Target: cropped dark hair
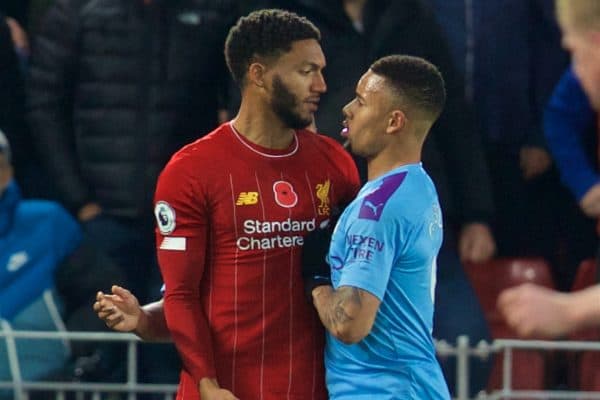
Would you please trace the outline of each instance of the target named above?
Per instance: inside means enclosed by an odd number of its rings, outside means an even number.
[[[372,64],[370,68],[374,73],[385,78],[394,92],[411,107],[429,114],[435,120],[440,115],[444,107],[446,99],[445,83],[440,71],[432,64],[423,58],[401,55],[391,55],[379,59]]]
[[[307,19],[291,12],[278,9],[263,9],[251,13],[239,19],[229,32],[225,44],[225,56],[227,64],[233,78],[239,85],[243,85],[246,72],[250,64],[256,61],[257,56],[266,58],[277,57],[291,50],[292,42],[308,39],[314,39],[320,42],[321,34],[314,24]]]

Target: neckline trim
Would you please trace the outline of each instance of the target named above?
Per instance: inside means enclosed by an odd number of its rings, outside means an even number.
[[[295,154],[298,150],[299,146],[299,142],[296,131],[294,131],[294,141],[293,148],[289,152],[281,154],[272,154],[261,151],[257,147],[265,148],[264,147],[252,144],[240,134],[230,121],[229,126],[234,135],[242,144],[253,152],[259,155],[270,158],[283,158],[291,156]]]

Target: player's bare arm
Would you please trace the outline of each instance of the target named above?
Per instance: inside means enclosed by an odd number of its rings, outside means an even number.
[[[600,285],[596,285],[583,290],[571,293],[563,293],[540,286],[531,284],[524,284],[517,287],[507,289],[500,294],[498,301],[498,307],[508,324],[521,336],[527,338],[556,338],[587,327],[600,325]]]
[[[369,334],[372,328],[380,303],[379,299],[370,293],[361,289],[351,286],[343,286],[334,291],[333,286],[323,285],[315,288],[312,293],[313,297],[313,301],[323,324],[330,333],[343,342],[348,344],[357,343]]]

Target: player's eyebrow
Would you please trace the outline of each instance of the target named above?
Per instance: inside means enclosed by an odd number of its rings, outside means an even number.
[[[313,70],[320,70],[325,68],[325,65],[321,65],[314,62],[307,61],[303,61],[301,64],[301,67],[308,67],[312,69]]]

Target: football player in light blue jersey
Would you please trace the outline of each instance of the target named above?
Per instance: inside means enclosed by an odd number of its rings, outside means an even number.
[[[435,186],[420,163],[422,145],[430,128],[442,111],[445,100],[444,82],[437,68],[425,60],[415,57],[392,55],[376,61],[358,82],[355,99],[344,107],[344,133],[348,138],[352,152],[367,159],[369,180],[342,214],[333,233],[326,264],[307,257],[303,262],[305,282],[321,320],[328,330],[325,354],[327,388],[331,399],[425,400],[450,398],[435,352],[432,336],[436,259],[442,240],[442,217]]]

